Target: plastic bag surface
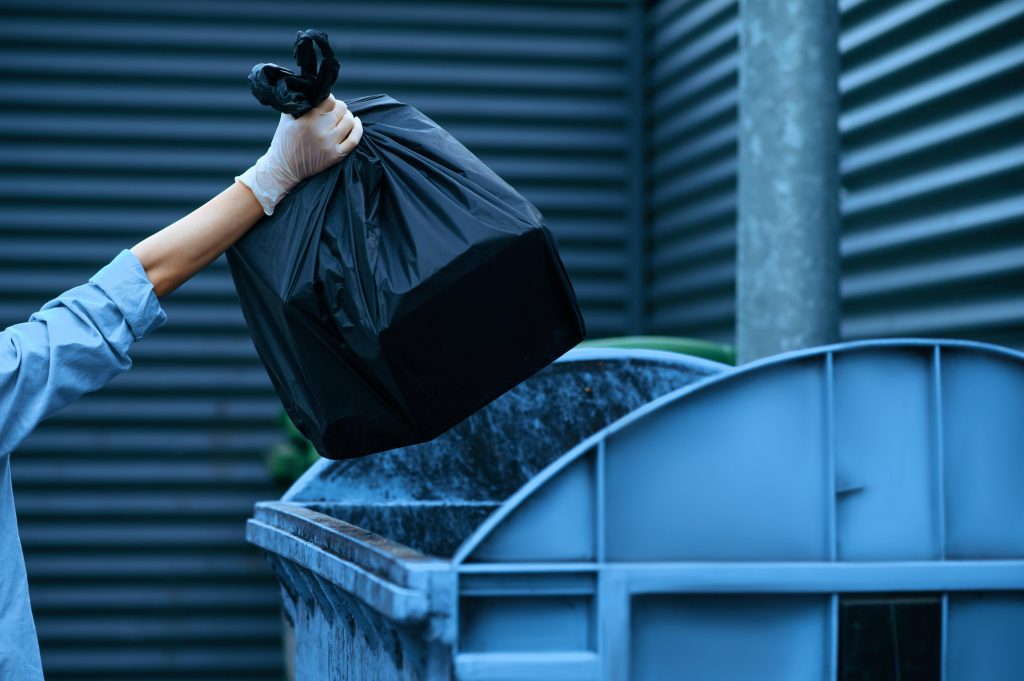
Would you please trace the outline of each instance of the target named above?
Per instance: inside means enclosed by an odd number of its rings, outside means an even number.
[[[553,237],[535,208],[448,133],[417,110],[384,94],[346,101],[350,109],[363,120],[364,136],[356,150],[339,164],[303,182],[228,252],[228,260],[254,344],[291,419],[324,457],[346,459],[432,439],[538,371],[579,342],[585,334],[583,320]]]

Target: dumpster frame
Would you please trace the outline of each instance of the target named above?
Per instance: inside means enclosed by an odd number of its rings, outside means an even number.
[[[509,516],[572,465],[593,452],[599,477],[598,490],[603,489],[605,446],[608,439],[686,396],[771,366],[808,358],[822,357],[826,366],[827,409],[833,409],[834,355],[874,348],[929,348],[933,373],[941,369],[943,349],[965,349],[1005,357],[1024,364],[1024,352],[973,341],[922,339],[880,339],[843,343],[796,351],[767,358],[695,382],[656,399],[584,439],[535,475],[470,534],[450,559],[434,558],[295,503],[261,502],[247,532],[248,539],[276,556],[271,560],[293,598],[320,599],[329,612],[369,608],[399,623],[425,626],[435,678],[494,679],[510,673],[523,678],[554,673],[565,679],[627,678],[629,672],[630,602],[634,596],[646,594],[829,595],[829,618],[837,623],[840,594],[884,592],[1024,592],[1024,559],[842,562],[835,553],[836,521],[834,507],[829,518],[831,552],[825,561],[686,561],[618,564],[605,562],[600,538],[595,561],[536,561],[472,562],[473,555]],[[593,575],[596,631],[593,651],[585,652],[478,654],[459,650],[459,604],[468,584],[480,594],[503,592],[486,586],[488,577],[544,575]],[[821,655],[832,679],[837,675],[838,624],[833,625]],[[295,541],[286,531],[310,542],[312,561],[284,548],[282,543]],[[351,590],[342,608],[325,582]],[[829,451],[831,496],[844,493],[835,486],[835,451]],[[947,631],[947,598],[944,594],[942,612],[943,642]],[[387,636],[368,623],[367,627],[387,646]],[[598,518],[603,517],[603,496],[597,491]],[[288,562],[294,561],[310,575],[298,575]],[[941,664],[945,674],[947,650],[943,643]],[[941,392],[933,397],[940,405]]]

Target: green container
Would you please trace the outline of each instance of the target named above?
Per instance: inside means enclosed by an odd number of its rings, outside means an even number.
[[[666,351],[695,356],[731,365],[736,365],[735,349],[730,345],[692,338],[668,336],[649,336],[637,335],[596,339],[584,341],[577,347],[600,348],[646,349]]]

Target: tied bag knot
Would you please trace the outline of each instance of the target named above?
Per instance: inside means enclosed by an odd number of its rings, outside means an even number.
[[[311,29],[297,32],[292,54],[300,68],[300,74],[272,63],[256,64],[249,76],[250,89],[259,102],[276,110],[299,118],[325,100],[338,76],[340,65],[336,58],[325,33]]]

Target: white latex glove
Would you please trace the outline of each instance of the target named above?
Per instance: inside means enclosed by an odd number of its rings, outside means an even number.
[[[362,138],[362,122],[350,112],[344,102],[337,100],[331,95],[322,103],[298,119],[283,113],[268,151],[249,169],[235,179],[248,187],[262,206],[266,215],[271,215],[284,196],[301,181],[330,167],[352,152]]]

